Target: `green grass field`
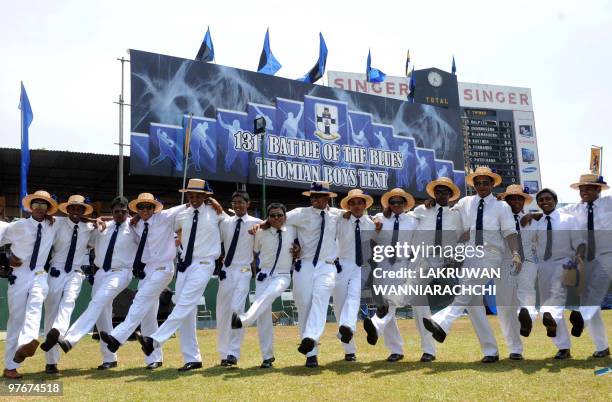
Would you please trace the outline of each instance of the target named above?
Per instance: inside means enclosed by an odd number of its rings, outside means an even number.
[[[586,330],[581,338],[572,338],[572,360],[556,361],[551,358],[557,350],[546,336],[544,328],[538,325],[525,342],[525,362],[508,361],[505,345],[500,341],[501,362],[482,365],[479,345],[468,318],[464,317],[457,321],[445,343],[438,346],[437,359],[434,363],[420,363],[419,342],[413,320],[400,320],[399,324],[405,340],[405,359],[397,364],[384,361],[388,354],[381,339],[375,347],[367,344],[361,326],[357,334],[358,362],[345,362],[339,341],[335,337],[337,326],[330,322],[321,341],[319,369],[303,368],[304,358],[298,351],[297,326],[275,327],[276,363],[272,370],[259,369],[260,359],[256,329],[248,328],[238,368],[226,368],[218,366],[220,360],[216,351],[216,330],[202,330],[198,333],[204,368],[182,374],[175,369],[183,364],[177,337],[166,342],[164,367],[152,372],[144,369],[143,356],[137,343],[131,341],[119,351],[119,368],[100,372],[95,367],[101,362],[97,343],[87,337],[60,361],[61,375],[55,378],[63,382],[65,398],[76,400],[298,400],[488,400],[612,400],[612,375],[594,376],[594,370],[612,364],[612,359],[592,359],[593,346]],[[40,350],[33,358],[27,360],[21,370],[25,381],[38,381],[54,378],[44,374],[44,357]],[[496,317],[490,318],[498,340],[502,340]],[[604,313],[607,329],[612,328],[612,310]],[[4,342],[1,342],[0,351],[4,354]]]

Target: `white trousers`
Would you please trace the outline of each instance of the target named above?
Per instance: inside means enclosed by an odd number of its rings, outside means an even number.
[[[537,319],[538,313],[536,306],[536,282],[538,275],[538,265],[530,261],[524,261],[522,265],[521,271],[516,277],[517,284],[516,295],[518,302],[519,312],[521,308],[526,308],[533,322]]]
[[[486,316],[486,311],[483,304],[483,297],[474,295],[465,294],[456,296],[450,305],[433,315],[432,319],[441,326],[444,331],[448,334],[453,323],[457,319],[467,310],[469,317],[478,337],[482,352],[486,356],[494,356],[499,354],[498,347],[489,322]],[[501,256],[485,254],[483,258],[466,258],[463,265],[464,267],[479,268],[496,268],[501,266]],[[485,285],[490,280],[487,278],[472,278],[468,279],[464,278],[459,281],[460,285],[474,286],[475,285]]]
[[[214,271],[214,258],[209,258],[192,263],[184,272],[178,272],[175,286],[176,302],[171,314],[159,328],[151,337],[154,339],[156,347],[160,347],[165,342],[178,330],[180,335],[180,344],[183,357],[185,363],[194,362],[201,362],[201,356],[197,339],[196,327],[197,321],[197,307],[201,297]]]
[[[143,336],[151,336],[157,331],[158,327],[157,317],[159,306],[159,297],[161,293],[168,285],[171,281],[173,276],[174,265],[172,261],[148,264],[145,266],[145,278],[139,281],[138,289],[125,319],[121,324],[114,328],[110,335],[117,339],[123,345],[140,324],[140,329]],[[155,362],[161,362],[163,358],[161,347],[155,349],[151,355],[145,357],[145,362],[148,364]]]
[[[581,296],[581,305],[579,309],[585,322],[585,326],[589,331],[591,337],[596,351],[600,351],[609,347],[606,329],[601,316],[601,303],[607,294],[610,284],[610,278],[604,264],[609,264],[609,260],[599,257],[591,261],[585,261],[585,268],[586,274],[584,290]]]
[[[216,302],[216,315],[218,339],[218,349],[221,359],[226,359],[229,354],[239,359],[241,346],[244,337],[245,327],[234,330],[231,327],[231,319],[232,313],[242,314],[245,310],[245,305],[247,297],[249,293],[252,274],[250,266],[244,266],[240,267],[231,265],[230,267],[223,267],[223,270],[226,274],[226,278],[219,281],[219,285]]]
[[[71,326],[64,337],[73,347],[86,335],[91,331],[95,324],[99,332],[102,331],[109,333],[113,331],[112,320],[112,315],[113,301],[117,295],[121,293],[129,284],[132,278],[132,272],[128,267],[123,269],[112,269],[108,271],[100,269],[96,272],[92,292],[92,297],[87,308],[75,322]],[[117,358],[116,354],[109,351],[105,342],[99,342],[100,346],[100,351],[103,358],[103,362],[116,362]]]
[[[350,328],[354,335],[356,334],[356,328],[361,297],[361,279],[362,267],[358,266],[353,262],[345,260],[340,260],[342,271],[337,274],[334,288],[332,293],[334,313],[339,326],[345,326]],[[341,343],[346,354],[352,354],[356,352],[354,336],[349,343]]]
[[[523,354],[523,345],[520,334],[520,324],[518,320],[518,314],[520,303],[518,294],[520,275],[530,276],[534,270],[531,263],[525,262],[523,263],[521,271],[518,275],[510,275],[514,268],[511,260],[504,259],[501,266],[500,278],[495,278],[497,315],[504,339],[510,353]],[[528,275],[524,274],[523,270],[528,271]],[[532,306],[534,310],[536,306]]]
[[[260,349],[263,360],[269,359],[274,357],[273,343],[274,341],[272,315],[272,304],[289,286],[291,278],[289,273],[277,274],[269,275],[270,269],[263,269],[260,271],[267,275],[263,281],[256,281],[256,299],[246,312],[239,315],[244,329],[254,323],[253,322],[257,321],[257,326]]]
[[[19,368],[20,364],[14,362],[13,358],[18,347],[38,338],[40,330],[40,325],[43,303],[48,291],[47,274],[41,267],[32,272],[26,265],[21,267],[13,268],[13,274],[16,278],[14,284],[8,285],[7,294],[9,314],[7,326],[5,353],[5,368],[10,370]]]
[[[557,325],[556,336],[551,339],[558,349],[570,349],[571,343],[567,326],[563,316],[567,295],[567,289],[562,285],[563,264],[567,262],[567,259],[557,260],[550,259],[547,261],[540,261],[538,265],[538,284],[540,300],[540,313],[543,314],[547,312],[551,314]]]
[[[59,277],[48,276],[49,291],[44,303],[45,312],[44,325],[44,334],[46,334],[53,328],[57,329],[61,335],[64,335],[70,326],[71,316],[76,304],[76,300],[79,295],[84,277],[83,273],[74,269],[67,274],[63,268],[55,267],[60,273]],[[45,353],[45,356],[47,364],[58,364],[60,357],[60,350],[59,345],[55,345],[52,349]]]
[[[315,267],[310,260],[302,260],[300,272],[294,272],[293,282],[293,288],[294,298],[298,311],[298,327],[300,335],[300,339],[309,338],[313,339],[317,343],[324,331],[327,318],[327,312],[332,292],[334,288],[337,272],[335,265],[327,263],[324,261],[319,261]],[[318,355],[318,347],[316,347],[306,355],[308,357]]]

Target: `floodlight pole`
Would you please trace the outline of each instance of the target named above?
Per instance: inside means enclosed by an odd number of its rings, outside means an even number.
[[[124,106],[126,105],[124,101],[124,84],[125,80],[124,75],[124,70],[125,62],[131,62],[123,57],[116,59],[121,62],[121,92],[119,96],[118,102],[113,102],[119,105],[119,140],[118,144],[119,150],[118,169],[117,186],[117,194],[123,198],[124,192],[124,181],[123,183],[124,170],[123,155],[124,157],[123,148],[125,145],[123,139],[124,135],[123,131],[124,125]]]

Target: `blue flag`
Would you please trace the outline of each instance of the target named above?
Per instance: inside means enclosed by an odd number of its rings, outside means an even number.
[[[23,83],[21,83],[21,91],[19,108],[21,111],[21,147],[20,186],[20,206],[23,211],[23,205],[21,205],[21,201],[27,194],[27,179],[30,161],[29,144],[29,127],[33,120],[33,114],[29,100]]]
[[[366,71],[367,82],[374,83],[379,83],[384,81],[386,76],[383,72],[378,69],[374,68],[371,67],[371,58],[370,49],[368,52]]]
[[[210,62],[214,61],[214,47],[212,41],[210,31],[208,26],[205,36],[197,54],[195,60],[199,61]]]
[[[454,55],[453,54],[452,61],[452,66],[451,70],[453,75],[457,74],[456,73],[456,67]]]
[[[414,99],[416,87],[416,83],[414,71],[414,66],[410,75],[409,87],[408,102],[410,103],[414,103]]]
[[[312,84],[319,80],[323,75],[325,71],[326,66],[326,62],[328,51],[323,37],[320,32],[320,40],[319,57],[317,62],[311,69],[311,70],[302,77],[296,80]]]
[[[270,47],[269,36],[269,30],[267,30],[265,36],[264,43],[262,51],[260,58],[257,72],[270,75],[274,75],[282,66],[274,56],[271,51]]]
[[[405,75],[408,76],[410,75],[410,69],[409,71],[410,63],[410,53],[408,49],[407,52],[405,68]]]

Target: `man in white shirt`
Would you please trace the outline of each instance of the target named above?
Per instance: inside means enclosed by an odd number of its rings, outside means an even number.
[[[94,324],[99,331],[111,332],[113,328],[112,321],[113,299],[128,286],[132,278],[131,267],[133,263],[137,246],[131,227],[127,221],[128,213],[128,200],[124,197],[117,196],[111,202],[111,210],[113,221],[93,232],[90,242],[95,251],[95,257],[94,264],[96,269],[92,291],[92,297],[87,308],[68,330],[64,336],[60,336],[60,331],[55,327],[48,333],[46,343],[53,347],[56,342],[66,354],[91,330]],[[100,351],[102,355],[102,364],[98,366],[99,371],[117,367],[117,355],[109,350],[105,342],[100,342]]]
[[[570,260],[579,261],[584,260],[585,246],[585,238],[579,229],[577,219],[570,215],[556,210],[557,196],[555,192],[549,189],[544,189],[536,194],[536,200],[545,215],[535,224],[536,236],[536,254],[539,261],[538,276],[539,292],[543,323],[547,330],[547,336],[551,338],[559,350],[553,358],[558,359],[566,359],[571,357],[570,350],[571,344],[567,327],[563,318],[563,312],[566,304],[567,294],[567,289],[562,282],[564,267]]]
[[[221,254],[219,223],[223,218],[222,210],[216,201],[213,205],[210,197],[213,193],[207,183],[200,179],[190,179],[187,188],[178,191],[187,193],[189,206],[181,211],[176,215],[174,229],[181,232],[181,243],[184,251],[182,257],[177,266],[177,276],[175,288],[176,304],[170,315],[153,335],[143,337],[143,350],[146,355],[153,353],[154,349],[160,347],[165,342],[178,330],[180,334],[180,345],[184,361],[184,365],[177,370],[184,372],[202,367],[201,356],[196,336],[197,306],[214,271],[215,261]]]
[[[48,192],[40,190],[26,196],[22,201],[24,209],[31,212],[31,217],[10,223],[3,236],[0,240],[0,245],[11,244],[11,255],[9,262],[12,272],[8,279],[9,285],[7,292],[9,315],[7,323],[5,354],[5,366],[3,377],[10,379],[17,379],[23,376],[16,370],[26,358],[33,356],[39,344],[38,339],[43,303],[48,291],[47,274],[44,269],[45,263],[53,242],[58,225],[54,225],[52,216],[57,210],[58,205]]]
[[[256,285],[255,300],[244,314],[232,313],[232,329],[238,329],[250,326],[253,322],[257,321],[260,349],[263,360],[261,368],[271,368],[275,360],[273,346],[274,339],[273,332],[272,312],[271,308],[273,303],[289,286],[291,279],[291,270],[293,261],[294,241],[296,234],[295,228],[291,226],[285,226],[286,218],[286,207],[279,203],[270,203],[267,208],[267,220],[271,226],[267,229],[260,229],[255,233],[254,246],[254,252],[259,254],[259,268],[256,275]]]
[[[44,331],[47,335],[45,341],[39,346],[45,352],[46,362],[45,373],[50,374],[59,374],[57,366],[60,358],[60,350],[56,345],[59,336],[64,335],[70,326],[71,316],[81,289],[84,276],[81,267],[84,263],[83,259],[92,235],[95,229],[92,223],[83,222],[82,218],[93,213],[93,207],[85,202],[85,198],[81,195],[71,195],[67,202],[60,204],[58,209],[68,217],[56,217],[55,225],[57,226],[48,276],[49,291],[44,303],[45,312],[44,325]]]
[[[138,290],[133,300],[125,320],[110,332],[100,331],[100,339],[107,344],[108,349],[114,354],[122,344],[123,345],[140,324],[140,332],[136,332],[137,339],[142,343],[142,336],[150,336],[156,332],[158,328],[157,316],[159,305],[159,297],[161,293],[168,285],[172,279],[174,271],[174,260],[176,253],[174,234],[174,221],[177,214],[185,209],[184,204],[163,211],[163,205],[149,193],[141,193],[137,198],[129,202],[128,208],[139,215],[129,223],[133,226],[132,231],[138,243],[136,253],[132,267],[133,274],[139,279]],[[145,357],[146,368],[152,370],[162,366],[162,354],[161,346]]]
[[[538,269],[534,255],[535,239],[535,232],[529,223],[522,228],[520,222],[525,213],[523,212],[525,205],[530,205],[534,198],[528,193],[528,188],[523,189],[520,185],[509,185],[505,192],[500,194],[500,199],[505,201],[511,208],[515,223],[515,228],[519,238],[519,253],[523,262],[520,272],[516,273],[512,268],[512,256],[507,248],[504,254],[502,266],[501,278],[495,278],[496,290],[496,307],[502,333],[510,352],[509,356],[510,360],[523,360],[523,344],[520,336],[529,336],[532,328],[532,322],[537,318],[537,311],[535,307],[536,296],[535,287]]]
[[[610,352],[606,330],[601,315],[601,303],[610,290],[610,281],[612,277],[612,197],[608,196],[602,197],[600,192],[610,188],[602,177],[591,174],[583,174],[577,183],[572,184],[571,188],[579,190],[581,202],[562,207],[560,211],[573,215],[578,221],[579,229],[587,231],[586,257],[584,261],[586,273],[584,290],[580,299],[580,308],[571,313],[570,318],[574,325],[573,335],[580,336],[582,324],[588,328],[595,347],[594,358],[603,358],[610,356]]]
[[[441,177],[427,184],[426,189],[427,194],[431,197],[429,201],[430,209],[423,205],[418,206],[409,214],[419,221],[413,239],[413,244],[425,247],[434,247],[434,251],[418,255],[408,268],[413,272],[414,279],[407,279],[407,285],[418,285],[427,286],[433,279],[425,274],[429,268],[439,268],[447,266],[448,260],[444,258],[442,253],[436,251],[435,247],[454,247],[463,233],[463,226],[459,212],[450,208],[449,203],[454,202],[460,198],[462,192],[448,177]],[[435,345],[431,333],[425,329],[422,318],[431,318],[431,311],[427,295],[423,294],[407,295],[405,303],[413,306],[414,319],[421,339],[421,348],[423,353],[420,362],[430,362],[435,360]]]
[[[344,349],[346,361],[356,361],[356,348],[353,336],[355,332],[361,297],[361,281],[362,267],[366,266],[371,255],[370,241],[375,229],[374,224],[365,211],[373,205],[373,198],[359,189],[354,189],[349,191],[348,195],[340,201],[340,205],[343,210],[350,211],[343,215],[343,218],[338,220],[337,235],[338,263],[339,267],[333,292],[333,303],[334,313],[339,326],[338,336]]]
[[[224,218],[219,224],[221,236],[225,252],[223,265],[219,273],[219,287],[216,302],[216,317],[217,321],[218,349],[221,359],[221,366],[231,366],[236,365],[239,358],[241,345],[244,338],[244,328],[232,330],[231,325],[232,313],[243,314],[245,305],[250,288],[250,284],[253,274],[251,265],[253,261],[253,248],[254,236],[248,233],[252,227],[261,223],[260,219],[250,216],[247,211],[250,205],[250,197],[246,191],[237,191],[232,194],[231,203],[235,215],[230,217],[224,213]]]
[[[383,194],[381,200],[384,211],[374,216],[374,221],[378,226],[373,238],[379,247],[401,247],[410,245],[418,222],[414,217],[405,213],[411,210],[415,203],[414,197],[400,188],[396,188]],[[364,318],[364,328],[367,334],[367,342],[371,345],[376,345],[379,336],[384,335],[385,346],[389,349],[390,353],[387,359],[388,362],[397,362],[404,358],[403,349],[403,340],[395,316],[397,308],[404,305],[404,297],[392,291],[388,291],[387,294],[377,294],[374,290],[373,295],[378,301],[379,306],[376,313],[372,318],[368,317]],[[379,262],[375,260],[376,264],[373,271],[373,285],[384,287],[388,289],[396,289],[404,283],[404,279],[390,279],[397,278],[394,274],[409,266],[410,256],[404,254],[398,255],[395,251],[392,257],[383,259]]]
[[[505,248],[505,238],[511,248],[513,256],[513,269],[520,271],[521,262],[518,250],[518,238],[515,228],[515,224],[509,205],[496,199],[491,190],[501,183],[501,177],[486,167],[478,167],[475,171],[469,174],[466,179],[467,183],[476,189],[477,195],[462,198],[453,208],[461,214],[464,231],[470,234],[468,244],[481,252],[474,252],[474,257],[465,259],[462,266],[477,269],[482,274],[460,279],[460,284],[475,290],[473,295],[470,290],[455,296],[452,303],[431,317],[423,319],[426,329],[432,333],[435,340],[443,342],[454,321],[461,316],[466,308],[478,336],[484,357],[480,362],[491,363],[499,361],[499,354],[496,341],[486,315],[481,292],[495,269],[500,269]]]

